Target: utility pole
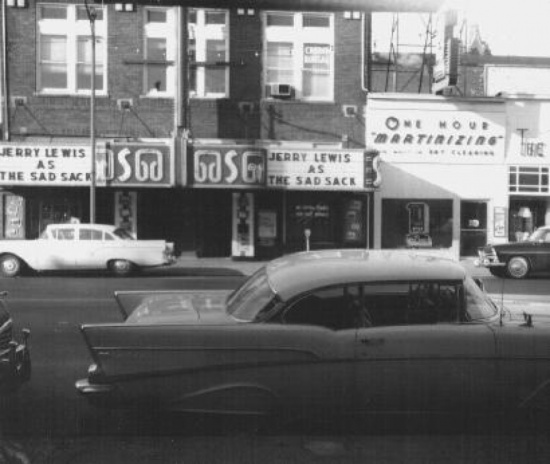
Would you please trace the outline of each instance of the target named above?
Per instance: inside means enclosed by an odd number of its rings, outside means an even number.
[[[94,6],[90,7],[86,0],[85,5],[91,29],[91,50],[92,54],[91,73],[91,89],[90,112],[90,143],[91,157],[90,192],[90,223],[95,223],[96,209],[96,165],[95,120],[95,91],[96,55],[96,44],[95,23],[97,16],[97,12]]]

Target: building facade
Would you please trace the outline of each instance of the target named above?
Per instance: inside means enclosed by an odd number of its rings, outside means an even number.
[[[457,86],[441,96],[430,95],[431,71],[422,72],[431,60],[412,60],[422,63],[422,69],[409,72],[400,93],[384,93],[390,76],[385,62],[370,55],[370,15],[349,11],[316,12],[266,11],[247,8],[214,9],[95,3],[90,9],[82,2],[28,0],[3,9],[2,84],[4,99],[0,168],[0,239],[35,238],[48,223],[78,218],[122,225],[140,238],[162,238],[175,242],[177,252],[260,260],[298,250],[340,247],[426,247],[447,249],[457,256],[468,256],[487,241],[515,239],[548,219],[548,173],[545,133],[547,100],[533,96],[523,100],[495,94],[488,85],[503,75],[496,70],[487,71],[487,57],[462,57]]]

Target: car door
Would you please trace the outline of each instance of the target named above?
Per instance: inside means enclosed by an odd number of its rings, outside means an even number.
[[[300,296],[292,300],[269,325],[277,325],[281,331],[277,337],[284,332],[286,348],[296,353],[307,351],[313,355],[307,362],[287,366],[281,371],[282,375],[275,379],[276,387],[282,396],[294,402],[296,408],[302,408],[311,412],[335,411],[340,412],[352,412],[354,408],[353,395],[353,375],[355,359],[355,345],[357,330],[356,310],[353,306],[349,286],[336,286],[316,290]],[[271,343],[280,343],[280,340],[273,339]]]
[[[78,230],[78,248],[75,253],[75,266],[80,269],[92,269],[105,268],[106,264],[101,253],[101,251],[105,246],[103,239],[103,231],[91,227],[81,226]]]
[[[75,256],[78,251],[78,242],[76,239],[75,227],[69,225],[51,228],[50,235],[47,239],[39,239],[42,244],[39,251],[40,255],[37,260],[38,264],[38,269],[51,270],[69,269],[75,267]]]
[[[357,410],[365,412],[379,411],[392,412],[419,411],[432,412],[470,409],[474,411],[493,407],[490,400],[495,387],[495,342],[492,330],[485,324],[463,322],[459,316],[463,303],[460,294],[460,285],[456,283],[441,283],[433,284],[439,291],[439,300],[422,300],[413,294],[421,283],[406,283],[363,286],[364,300],[371,326],[358,329],[356,344],[356,363],[355,373]]]

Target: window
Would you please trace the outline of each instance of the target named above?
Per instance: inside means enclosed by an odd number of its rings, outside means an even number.
[[[144,34],[145,32],[144,57],[145,62],[144,71],[144,93],[148,96],[173,96],[175,93],[176,70],[174,64],[177,51],[176,36],[176,14],[174,9],[160,8],[147,8],[144,10],[145,18],[145,23]]]
[[[39,92],[51,94],[90,94],[92,81],[92,50],[91,29],[86,8],[82,5],[66,5],[40,4],[38,10],[38,45],[37,86]],[[93,5],[96,14],[95,27],[96,42],[95,85],[96,92],[106,94],[106,22],[103,8]]]
[[[196,97],[222,98],[228,96],[229,68],[229,32],[228,28],[229,22],[227,10],[210,10],[196,9],[189,12],[189,48],[190,70],[190,95]]]
[[[547,194],[550,192],[549,185],[549,173],[550,169],[548,167],[530,166],[510,166],[509,171],[509,191],[512,193],[518,193]]]
[[[79,239],[82,240],[102,240],[102,231],[93,229],[80,229],[79,234]]]
[[[59,228],[61,229],[53,230],[52,233],[54,238],[58,240],[74,240],[74,229],[70,228]]]
[[[265,40],[264,47],[265,53],[264,80],[266,91],[266,97],[277,97],[276,90],[280,85],[291,86],[295,98],[307,100],[332,100],[334,83],[334,36],[333,15],[324,13],[304,13],[268,12],[264,14]]]
[[[299,298],[296,302],[292,303],[284,313],[282,322],[285,324],[310,325],[324,327],[335,330],[352,329],[365,324],[360,323],[359,316],[362,308],[360,306],[358,296],[353,294],[357,289],[357,285],[353,288],[341,287],[336,287],[321,289]]]

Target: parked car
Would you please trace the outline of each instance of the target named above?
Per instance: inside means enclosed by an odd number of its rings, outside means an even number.
[[[478,250],[479,259],[477,261],[478,265],[488,268],[491,273],[498,277],[509,277],[521,279],[531,275],[550,272],[550,226],[545,226],[536,229],[526,240],[495,245],[489,244],[483,247]]]
[[[23,383],[30,379],[31,369],[30,355],[28,345],[28,340],[30,332],[26,329],[22,329],[22,341],[19,342],[14,339],[13,332],[13,322],[11,317],[5,299],[8,292],[0,292],[0,392],[3,393],[17,389]]]
[[[418,250],[326,250],[289,255],[272,261],[250,277],[233,293],[198,291],[120,292],[116,294],[125,321],[117,323],[83,325],[81,329],[93,361],[86,377],[76,383],[77,390],[94,404],[113,407],[156,407],[179,411],[263,415],[274,414],[359,413],[413,411],[463,411],[488,412],[537,407],[540,399],[548,399],[550,327],[538,321],[510,321],[457,261]]]
[[[18,276],[25,268],[37,271],[79,269],[85,270],[106,269],[119,276],[127,275],[141,268],[168,265],[175,261],[173,243],[162,240],[137,240],[127,231],[112,225],[71,223],[49,224],[37,240],[10,240],[0,241],[0,273],[8,277]]]

